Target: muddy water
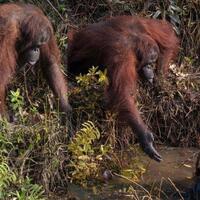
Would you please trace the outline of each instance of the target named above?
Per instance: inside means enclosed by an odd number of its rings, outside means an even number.
[[[171,177],[172,181],[184,182],[188,180],[189,181],[193,175],[194,168],[194,164],[198,150],[199,149],[191,148],[170,148],[164,147],[166,148],[161,148],[159,152],[160,152],[164,160],[160,163],[152,161],[150,161],[149,166],[146,173],[145,173],[143,179],[144,177],[145,182],[151,183],[153,181],[158,181],[162,178],[166,178]]]
[[[195,168],[196,157],[198,152],[199,152],[199,149],[191,148],[174,148],[164,147],[160,149],[161,155],[163,156],[163,160],[161,163],[153,162],[155,161],[150,161],[149,166],[147,169],[146,173],[144,174],[140,183],[141,185],[146,186],[146,188],[158,187],[159,186],[160,188],[168,197],[162,199],[172,199],[176,200],[177,199],[181,199],[180,195],[176,193],[187,191],[187,189],[191,187],[194,181],[193,176],[194,176]]]
[[[176,200],[183,199],[181,195],[182,192],[187,190],[192,185],[193,181],[194,168],[197,154],[200,150],[193,148],[176,148],[162,147],[159,151],[163,157],[163,161],[160,163],[158,163],[149,159],[145,156],[144,159],[144,163],[147,167],[147,171],[145,173],[141,178],[141,181],[138,183],[134,183],[130,181],[126,180],[115,175],[112,180],[102,185],[96,186],[93,191],[84,189],[78,186],[74,185],[69,185],[69,192],[71,196],[75,196],[76,199],[85,200],[91,199],[92,200],[125,200],[134,199],[138,200],[142,199],[149,200],[147,199],[158,200]],[[65,199],[63,196],[61,199]],[[146,196],[146,198],[143,197]]]

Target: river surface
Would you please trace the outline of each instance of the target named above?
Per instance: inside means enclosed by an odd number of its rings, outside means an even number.
[[[101,185],[97,186],[91,190],[84,189],[78,186],[73,184],[69,185],[69,192],[70,196],[77,197],[74,199],[87,200],[127,200],[131,199],[138,200],[150,200],[176,200],[183,199],[182,195],[184,191],[187,191],[192,185],[194,181],[193,176],[194,176],[196,157],[200,149],[190,148],[182,148],[160,147],[159,152],[163,156],[163,161],[159,163],[149,159],[145,156],[143,157],[144,163],[147,168],[146,172],[143,174],[140,181],[136,183],[125,179],[121,177],[116,174],[112,179]],[[59,199],[65,199],[65,197],[63,197]],[[60,198],[53,198],[58,199]]]

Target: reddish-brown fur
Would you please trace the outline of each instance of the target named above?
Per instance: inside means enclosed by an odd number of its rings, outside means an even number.
[[[52,27],[50,22],[40,9],[32,5],[26,4],[19,4],[10,3],[6,4],[2,4],[0,7],[0,72],[0,116],[6,116],[5,95],[5,90],[11,79],[14,75],[16,70],[16,66],[23,57],[23,54],[29,49],[38,44],[41,52],[40,57],[41,62],[41,66],[45,76],[51,87],[56,97],[59,98],[60,106],[61,111],[66,112],[71,108],[68,103],[67,94],[67,86],[60,68],[61,61],[60,60],[60,52],[57,46],[55,38]]]
[[[68,70],[69,68],[69,73],[76,74],[87,72],[88,68],[92,66],[98,66],[101,68],[107,67],[108,73],[109,84],[106,91],[106,98],[111,109],[115,109],[118,113],[120,118],[124,119],[131,127],[136,134],[143,149],[150,157],[158,161],[162,159],[153,146],[153,136],[151,132],[143,121],[137,108],[134,99],[136,96],[137,69],[146,64],[146,60],[148,56],[150,48],[155,48],[158,54],[157,67],[166,73],[170,62],[177,54],[178,46],[178,39],[175,34],[171,25],[165,21],[129,16],[119,16],[107,20],[107,21],[89,25],[79,31],[69,33]]]

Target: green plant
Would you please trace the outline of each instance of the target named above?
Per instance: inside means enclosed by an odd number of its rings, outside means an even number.
[[[27,146],[28,150],[26,151],[21,148],[20,150],[19,146],[20,148],[20,143],[25,142],[25,138],[19,138],[23,134],[22,130],[18,128],[14,130],[16,135],[11,135],[7,133],[13,129],[9,127],[7,121],[4,121],[0,120],[0,199],[6,199],[29,200],[40,200],[44,199],[43,196],[44,191],[42,186],[41,186],[37,184],[33,184],[30,178],[26,177],[24,179],[20,171],[21,170],[16,169],[15,172],[9,164],[8,165],[10,158],[10,153],[15,151],[19,151],[19,157],[17,158],[24,158],[23,157],[29,150],[29,152],[33,149],[28,144]],[[12,157],[12,162],[15,162],[13,158]]]
[[[78,182],[84,185],[89,177],[97,177],[100,163],[99,163],[103,158],[103,156],[107,153],[109,149],[108,146],[100,145],[101,146],[96,146],[95,147],[94,142],[100,139],[100,133],[99,131],[91,121],[88,121],[82,124],[82,128],[77,132],[75,137],[68,146],[68,150],[70,151],[71,155],[71,157],[69,167],[71,167],[71,180],[74,181]]]
[[[32,184],[30,179],[28,178],[26,178],[22,183],[22,184],[18,191],[14,192],[13,195],[14,196],[19,200],[44,200],[43,196],[44,192],[43,187],[37,184]]]
[[[95,86],[91,84],[100,85],[105,85],[105,84],[107,81],[106,73],[107,75],[106,69],[103,73],[101,70],[98,70],[98,67],[94,67],[94,66],[90,68],[87,74],[83,75],[80,75],[76,77],[77,83],[82,87],[87,90],[88,89],[91,87],[93,87]]]
[[[18,87],[16,91],[11,90],[10,92],[10,96],[9,94],[11,104],[10,104],[12,109],[16,112],[19,112],[20,117],[21,116],[23,115],[22,111],[23,111],[24,102],[24,98],[23,97],[20,93],[20,89]]]
[[[0,163],[0,199],[4,199],[7,195],[8,197],[7,191],[8,193],[9,187],[11,184],[15,184],[17,179],[17,178],[14,172],[13,173],[7,164],[5,160],[2,160]]]
[[[102,106],[104,87],[107,83],[106,70],[102,72],[102,71],[98,70],[98,67],[93,67],[91,68],[90,68],[87,74],[77,76],[76,79],[77,82],[76,85],[71,91],[69,98],[73,100],[69,101],[72,102],[72,106],[75,112],[76,112],[77,118],[81,117],[81,121],[84,122],[82,121],[92,120],[95,116],[100,119],[101,119],[104,114],[103,109],[102,111]]]
[[[0,199],[6,199],[15,198],[19,200],[40,200],[44,199],[42,197],[44,192],[43,187],[36,184],[32,184],[30,179],[28,177],[25,179],[21,178],[18,173],[16,173],[12,170],[11,169],[8,164],[8,156],[7,158],[8,151],[13,144],[4,135],[0,134]]]

